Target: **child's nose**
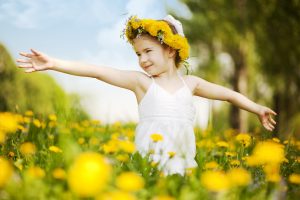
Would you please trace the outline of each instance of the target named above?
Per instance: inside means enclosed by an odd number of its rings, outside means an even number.
[[[147,62],[148,59],[146,55],[141,54],[140,57],[140,61],[142,64],[146,62]]]

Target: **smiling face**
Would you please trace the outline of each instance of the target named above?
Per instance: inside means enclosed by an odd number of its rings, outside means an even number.
[[[155,38],[148,35],[144,34],[133,40],[133,46],[139,60],[139,64],[144,71],[150,75],[159,75],[159,74],[168,70],[170,66],[175,66],[174,61],[175,51],[159,43],[159,41]]]

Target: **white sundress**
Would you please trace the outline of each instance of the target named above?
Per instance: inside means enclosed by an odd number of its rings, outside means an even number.
[[[151,151],[150,159],[158,163],[158,167],[165,175],[169,175],[177,173],[183,176],[186,172],[186,168],[193,168],[198,166],[194,159],[196,154],[196,145],[193,125],[195,118],[196,111],[193,102],[193,95],[189,88],[186,84],[182,77],[178,74],[179,78],[182,80],[183,86],[173,93],[167,91],[158,84],[155,81],[151,76],[152,82],[143,98],[139,104],[138,109],[140,121],[136,128],[135,143],[137,150],[143,157]],[[151,135],[155,133],[162,135],[164,140],[155,142],[151,139]],[[168,152],[174,152],[176,156],[170,158]]]

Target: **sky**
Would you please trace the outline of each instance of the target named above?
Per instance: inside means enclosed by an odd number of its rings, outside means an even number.
[[[126,21],[130,15],[136,15],[143,18],[161,19],[167,15],[168,10],[172,10],[184,17],[189,18],[191,15],[185,5],[176,0],[63,0],[0,0],[0,42],[4,44],[15,59],[20,58],[18,52],[28,52],[30,48],[33,48],[54,57],[61,59],[84,62],[88,64],[103,65],[123,70],[132,70],[141,71],[138,63],[138,59],[133,50],[130,44],[120,37]],[[95,79],[84,77],[78,77],[53,71],[37,72],[40,73],[46,73],[52,76],[62,87],[67,93],[75,93],[80,96],[82,105],[92,118],[100,120],[105,123],[112,123],[116,121],[128,122],[129,121],[138,122],[138,110],[136,98],[131,91],[113,86],[101,81]],[[198,97],[194,97],[194,103],[196,107],[197,114],[195,124],[204,127],[207,125],[208,114],[210,102],[205,99]]]

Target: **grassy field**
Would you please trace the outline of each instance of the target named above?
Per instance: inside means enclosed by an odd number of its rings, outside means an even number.
[[[292,134],[287,133],[287,139],[283,140],[273,137],[271,133],[263,133],[258,129],[252,133],[239,133],[233,130],[219,132],[212,130],[202,130],[195,128],[197,151],[196,160],[199,166],[186,170],[186,176],[175,175],[165,176],[159,169],[157,164],[148,159],[150,154],[143,158],[136,151],[134,143],[134,132],[136,124],[123,124],[119,122],[109,125],[102,124],[100,121],[90,120],[63,123],[54,115],[50,115],[42,119],[36,117],[32,111],[21,114],[9,113],[0,113],[0,199],[40,199],[63,199],[129,200],[133,199],[167,200],[178,199],[182,200],[205,199],[300,199],[300,141],[294,138]],[[153,143],[162,142],[163,138],[157,137],[152,137]],[[169,160],[174,156],[174,152],[169,152]]]

